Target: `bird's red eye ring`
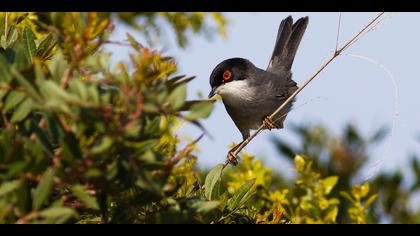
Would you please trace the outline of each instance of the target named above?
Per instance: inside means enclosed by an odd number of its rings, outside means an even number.
[[[226,70],[223,74],[223,79],[224,81],[228,81],[231,80],[232,76],[232,73],[228,70]]]

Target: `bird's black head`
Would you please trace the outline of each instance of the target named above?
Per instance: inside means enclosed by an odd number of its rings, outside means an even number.
[[[236,80],[242,80],[247,78],[248,71],[254,66],[249,60],[241,58],[231,58],[226,60],[225,60],[220,63],[215,67],[210,76],[211,91],[209,95],[209,98],[213,97],[217,88],[222,85],[230,82]]]

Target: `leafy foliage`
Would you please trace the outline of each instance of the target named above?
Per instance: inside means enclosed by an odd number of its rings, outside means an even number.
[[[177,150],[178,139],[173,130],[179,118],[200,126],[199,120],[208,116],[212,109],[212,101],[186,101],[186,84],[194,77],[174,76],[176,65],[174,59],[145,47],[130,37],[131,44],[135,51],[129,64],[119,63],[115,68],[110,69],[108,54],[102,50],[112,30],[111,13],[2,13],[0,26],[2,38],[0,53],[0,108],[1,112],[0,125],[0,170],[0,222],[38,223],[86,222],[102,222],[121,223],[144,222],[154,218],[155,203],[163,201],[170,205],[168,197],[177,192],[186,177],[175,173],[193,157],[192,152],[198,139],[181,150]],[[199,211],[205,211],[213,205],[206,203],[187,202]],[[193,29],[200,32],[201,25]]]
[[[319,125],[310,126],[306,125],[302,125],[294,126],[294,131],[300,141],[298,146],[291,145],[281,139],[273,138],[273,141],[282,157],[286,160],[292,161],[295,153],[304,153],[311,156],[314,166],[325,176],[339,176],[336,186],[332,191],[331,195],[340,200],[337,221],[340,223],[380,223],[384,222],[405,223],[420,223],[420,213],[412,208],[414,197],[420,186],[418,185],[420,177],[417,173],[419,169],[418,156],[413,156],[411,160],[411,171],[414,177],[414,183],[407,185],[404,179],[407,175],[403,175],[398,169],[395,173],[379,173],[370,179],[368,184],[361,185],[357,184],[351,187],[351,183],[359,180],[358,175],[362,169],[366,167],[371,147],[381,141],[387,132],[387,128],[381,128],[368,137],[363,137],[357,128],[352,124],[348,124],[345,128],[340,136],[329,133],[326,127]],[[369,196],[366,195],[369,191],[377,194]]]

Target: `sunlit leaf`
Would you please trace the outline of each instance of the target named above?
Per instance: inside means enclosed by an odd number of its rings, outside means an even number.
[[[218,164],[208,173],[205,179],[205,195],[207,199],[212,200],[213,200],[212,195],[215,187],[217,183],[221,178],[221,176],[224,164]]]
[[[54,171],[51,169],[47,169],[44,174],[40,182],[36,188],[33,195],[33,205],[34,209],[40,209],[43,204],[47,201],[50,195],[53,184]]]
[[[71,191],[86,204],[93,209],[98,210],[99,208],[99,206],[95,198],[94,198],[87,193],[86,192],[81,185],[76,185],[71,188]]]
[[[192,204],[192,207],[195,208],[198,213],[206,213],[211,211],[218,207],[220,204],[220,202],[218,201],[197,201]]]
[[[321,181],[322,186],[323,184],[324,190],[324,194],[328,195],[332,190],[337,183],[338,180],[338,176],[331,176],[326,178],[322,180]]]
[[[63,223],[72,218],[77,218],[78,216],[74,209],[63,207],[57,206],[59,207],[51,207],[40,212],[40,216],[47,218],[51,218],[54,219],[53,223]]]
[[[52,34],[48,34],[41,42],[37,48],[36,51],[35,56],[40,58],[43,60],[50,59],[52,55],[53,50],[56,44],[56,42],[53,37]]]
[[[6,182],[1,185],[0,186],[0,197],[1,197],[17,189],[21,183],[21,181],[19,180],[13,180],[15,181]]]
[[[366,201],[364,205],[365,208],[369,207],[377,198],[377,194],[373,194],[375,195],[370,196]]]
[[[234,194],[231,199],[231,201],[229,205],[229,209],[232,211],[236,210],[236,209],[241,207],[242,205],[246,203],[246,202],[249,198],[251,196],[252,192],[251,190],[255,183],[255,179],[246,183],[239,188]]]
[[[361,192],[360,190],[361,197],[366,197],[368,195],[370,187],[369,188],[369,183],[368,182],[364,183],[361,187]]]
[[[105,137],[101,139],[98,145],[94,146],[91,150],[91,154],[95,155],[100,154],[106,151],[110,148],[113,143],[112,139],[109,137]]]

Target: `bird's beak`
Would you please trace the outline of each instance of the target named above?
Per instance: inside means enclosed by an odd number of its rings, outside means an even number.
[[[216,95],[216,92],[215,92],[217,88],[218,87],[213,87],[208,96],[209,100],[210,99]]]

